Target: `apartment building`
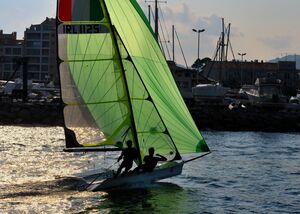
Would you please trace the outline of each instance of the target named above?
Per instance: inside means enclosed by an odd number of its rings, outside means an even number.
[[[22,57],[23,55],[23,41],[17,39],[17,33],[15,32],[10,33],[12,34],[4,34],[2,29],[1,31],[0,29],[0,79],[4,80],[8,80],[12,78],[17,78],[22,76],[21,71],[21,67],[18,69],[16,69],[16,61]]]
[[[24,35],[24,57],[26,57],[28,61],[28,79],[33,81],[46,82],[53,80],[57,83],[58,82],[57,57],[57,52],[56,29],[56,20],[53,18],[46,18],[41,24],[33,25],[26,29]]]

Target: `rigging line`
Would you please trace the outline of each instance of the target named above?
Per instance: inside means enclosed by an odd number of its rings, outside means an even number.
[[[164,57],[165,59],[166,57],[166,56],[163,44],[162,40],[159,38],[161,38],[160,35],[158,37],[159,43],[163,53]]]
[[[163,49],[163,43],[165,43],[166,48],[168,55],[169,59],[171,59],[170,52],[168,47],[167,44],[167,43],[170,41],[166,40],[164,31],[162,27],[160,20],[159,22],[162,34],[164,40],[162,41],[160,41]]]
[[[152,48],[155,55],[155,58],[158,59],[159,59],[159,58],[162,51],[159,45],[159,49],[155,48],[152,44],[148,42],[147,44],[148,48],[148,49]],[[132,11],[133,15],[134,14],[137,12],[131,7],[128,8]],[[155,61],[155,62],[159,62],[160,64],[160,61],[159,60],[157,61],[158,60],[153,60],[154,56],[151,56],[151,60]],[[143,27],[143,26],[138,22],[139,26],[142,31]],[[154,16],[152,9],[151,8],[151,14],[153,18]],[[139,20],[140,18],[139,14],[138,17],[135,16],[136,19]],[[142,46],[140,45],[137,46],[139,47],[141,52],[143,51],[140,47]],[[124,15],[127,17],[125,12],[124,11]],[[131,26],[132,31],[134,31],[134,30]],[[153,37],[152,33],[151,32],[151,37]],[[155,38],[155,40],[157,43],[158,44],[157,40]],[[137,38],[136,40],[138,41]],[[160,54],[157,53],[159,52]]]
[[[165,20],[164,15],[160,6],[161,5],[157,5],[159,6],[159,10],[164,24],[165,29],[167,29]],[[168,42],[170,40],[170,36],[167,30],[166,31]]]
[[[170,56],[169,45],[167,44],[170,44],[170,38],[166,25],[166,24],[162,10],[160,6],[159,4],[159,10],[162,18],[162,22],[160,20],[159,18],[160,28],[161,26],[161,31],[163,32],[163,36],[165,41],[165,45],[168,53],[169,59],[170,61],[171,59],[171,54]],[[164,31],[163,29],[166,29],[165,31],[167,35],[167,39],[165,39]],[[161,22],[164,26],[164,28],[163,28]]]
[[[229,43],[232,55],[233,55],[233,59],[235,60],[235,57],[232,45],[230,40],[229,39]]]
[[[128,85],[127,78],[125,72],[124,66],[121,55],[120,48],[118,45],[117,35],[121,41],[124,47],[126,48],[123,43],[119,36],[117,31],[113,25],[112,26],[112,21],[110,15],[108,11],[107,5],[105,1],[103,1],[103,6],[104,4],[106,14],[109,21],[109,25],[111,32],[112,37],[114,42],[114,45],[116,50],[119,63],[119,64],[121,68],[121,73],[124,79],[123,84],[125,84],[125,91],[128,98],[128,103],[130,110],[130,116],[131,124],[133,131],[133,135],[135,142],[137,150],[140,151],[140,148],[138,142],[139,142],[138,139],[137,132],[134,121],[135,121],[134,115],[133,112],[134,110],[132,104],[130,93],[128,89]],[[138,160],[140,166],[142,163],[140,152],[139,151]]]
[[[156,47],[149,42],[145,43],[141,44],[143,45],[138,44],[137,46],[138,46],[140,52],[143,52],[143,50],[140,46],[144,47],[146,45],[149,50],[152,48],[153,51],[149,57],[150,58],[140,57],[148,60],[152,60],[156,62],[161,64],[161,61],[159,60],[153,60],[153,58],[158,59],[160,58],[160,55],[162,55],[161,50],[160,48],[157,49]],[[130,8],[129,9],[138,21],[139,20],[142,19],[141,18],[139,14],[136,14],[136,10],[130,6],[126,5]],[[130,23],[130,21],[126,15],[128,13],[127,9],[125,12],[122,8],[121,10],[123,11],[124,15]],[[140,24],[140,22],[138,22],[139,27],[143,32],[143,25]],[[130,25],[131,31],[133,32],[136,30],[134,29],[133,29],[132,25]],[[135,33],[133,36],[137,42],[138,41],[139,41],[136,37]],[[123,31],[122,23],[120,27]],[[151,68],[152,67],[148,66],[149,70],[151,70]],[[152,34],[151,33],[151,38],[154,38]],[[113,11],[116,13],[113,7],[112,10]],[[123,20],[122,21],[118,20],[120,24]],[[133,38],[130,38],[130,42],[132,39]],[[132,4],[128,3],[126,4],[130,4],[130,5]],[[151,55],[156,54],[153,56]],[[155,42],[157,42],[156,39]],[[153,11],[152,14],[153,16]],[[127,52],[128,54],[128,49]],[[157,67],[156,64],[155,66]],[[124,46],[124,43],[123,44]]]
[[[184,119],[182,118],[186,116],[186,113],[185,115],[181,115],[177,113],[179,112],[173,112],[172,110],[172,113],[176,113],[174,115],[181,123],[182,124],[188,125],[190,127],[188,124],[186,124]],[[175,107],[173,106],[172,106],[164,96],[160,96],[161,99],[169,109],[173,109]],[[176,86],[176,82],[175,84],[174,79],[171,79],[168,81],[173,82],[174,82],[174,90],[176,89],[177,93],[178,93],[177,95],[181,97],[180,93],[177,87]],[[164,85],[159,84],[160,90],[162,91],[166,90]],[[182,98],[180,98],[181,103],[182,102],[184,110],[186,110],[186,106]],[[156,79],[156,82],[159,82],[158,76],[152,75],[153,79]],[[187,113],[190,117],[190,114],[188,110]],[[171,97],[175,99],[178,97]],[[158,70],[158,68],[155,64],[154,67],[155,65]],[[171,78],[172,78],[171,74],[170,77]]]
[[[164,47],[164,44],[162,44],[166,42],[166,40],[164,34],[164,33],[160,20],[158,20],[160,27],[162,33],[160,34],[158,33],[157,43],[160,44],[159,46],[162,52],[165,59],[167,59]],[[150,8],[152,17],[153,17],[153,21],[155,19],[154,14],[152,8]],[[167,45],[166,47],[168,54],[170,60],[170,55]],[[164,41],[161,39],[161,34],[162,34]]]
[[[183,49],[181,45],[181,43],[178,36],[176,29],[175,30],[176,38],[177,38],[180,48],[181,52],[183,56],[186,67],[188,70],[188,67],[186,59],[184,54]]]
[[[151,45],[150,47],[152,47],[156,55],[156,59],[160,59],[159,58],[161,54],[161,50],[162,49],[154,47],[155,43],[152,44],[148,42],[147,44],[149,49],[149,44],[150,45]],[[168,78],[171,83],[172,83],[172,86],[176,87],[176,84],[173,78],[171,81],[170,78],[172,78],[172,75],[170,74],[165,74]],[[131,8],[133,7],[129,7],[129,8],[133,13],[134,14],[136,19],[140,19],[140,16],[136,17],[135,11]],[[151,65],[150,67],[148,63],[147,62],[147,66],[150,71],[151,69]],[[158,80],[159,77],[157,76],[153,76],[154,79]],[[180,93],[177,87],[176,92],[177,90],[177,95],[181,94]],[[139,24],[141,29],[143,29],[143,27],[138,21],[138,25]],[[154,65],[154,66],[159,69],[159,68],[156,62]],[[163,89],[161,90],[166,90],[162,87],[163,86],[159,84],[159,86]],[[159,61],[160,64],[163,65],[164,65],[164,63]],[[181,121],[183,121],[182,118],[187,115],[183,115],[183,117],[181,117]],[[126,14],[124,10],[123,10],[122,10],[125,16]],[[183,100],[182,99],[182,104],[185,105]],[[132,32],[134,30],[131,25]],[[172,107],[173,106],[167,105],[168,107]],[[173,116],[178,116],[178,114],[177,114]],[[166,66],[168,65],[165,62]],[[122,30],[122,26],[121,24],[121,28]],[[142,51],[141,48],[140,49],[140,51]],[[158,60],[154,60],[152,61],[156,61]],[[112,10],[114,11],[113,7]],[[140,46],[140,45],[138,46],[139,48]],[[188,113],[189,115],[191,114],[189,113]],[[120,20],[119,22],[121,23]],[[169,72],[169,67],[168,70]],[[126,15],[125,17],[127,17]],[[151,58],[153,58],[152,56]],[[183,124],[185,124],[184,122]],[[128,18],[127,19],[128,21]],[[128,50],[127,51],[128,53]],[[148,60],[149,62],[149,59]]]
[[[161,50],[160,47],[158,50],[154,45],[150,45],[152,44],[148,42],[147,45],[149,49],[151,47],[154,51],[155,56],[156,58],[154,59],[159,59],[160,56],[159,55],[161,54]],[[159,60],[153,60],[154,57],[152,55],[151,58],[152,59],[148,58],[144,58],[148,60],[152,60],[158,63],[162,64],[163,63]],[[131,7],[128,8],[134,13],[132,14],[135,14],[135,10],[131,9],[133,8]],[[140,23],[138,23],[140,27],[140,29],[143,29],[143,25],[142,27]],[[142,46],[140,45],[138,45],[139,48],[141,52],[143,51],[140,47]],[[122,10],[125,16],[126,17],[127,17],[125,12],[126,11]],[[134,17],[137,19],[141,19],[140,18],[139,14],[138,17]],[[135,30],[130,26],[133,32]],[[151,71],[151,68],[148,64],[148,67]],[[156,64],[155,66],[157,68],[158,68]],[[114,11],[113,7],[112,10]],[[120,20],[119,23],[121,23]],[[136,41],[138,41],[137,38]],[[128,18],[127,20],[129,21]],[[157,76],[156,78],[158,78]],[[153,16],[153,13],[152,14]],[[122,26],[121,27],[122,29]],[[135,35],[134,36],[135,38]],[[170,76],[171,78],[171,75]]]
[[[173,111],[170,113],[175,113],[170,115],[177,117],[176,118],[182,123],[180,124],[184,124],[188,125],[184,122],[183,117],[187,116],[186,115],[185,113],[185,115],[181,115]],[[165,104],[169,109],[173,109],[175,107],[171,105],[165,97],[161,97],[160,95],[160,98]],[[159,86],[161,91],[167,90],[164,87],[164,85],[160,85],[159,83],[158,87]],[[158,77],[154,76],[152,77],[155,79],[157,80],[155,81],[159,81]],[[185,105],[183,100],[181,99],[183,98],[180,99],[183,105]],[[184,107],[185,109],[183,110],[186,110],[186,107]],[[177,97],[173,97],[174,99]],[[177,87],[176,90],[178,90]],[[188,114],[190,113],[188,112],[187,112]],[[175,86],[176,88],[176,85]],[[179,97],[179,94],[178,95]]]
[[[122,6],[119,5],[121,4],[117,2],[117,3],[121,9],[125,18],[126,18],[129,23],[130,23],[130,21],[128,17],[127,19],[128,15],[127,17],[128,12],[131,12],[133,16],[134,14],[135,19],[140,20],[141,18],[141,17],[132,6],[130,2],[127,2],[127,7],[128,7],[130,11],[122,9]],[[144,43],[144,40],[142,45],[138,43],[137,44],[138,48],[139,47],[140,52],[142,52],[141,45],[143,48],[146,44],[148,49],[150,49],[151,46],[152,48],[151,44],[147,43]],[[120,27],[122,30],[123,32],[123,27],[121,23],[124,21],[118,19],[118,23],[119,22],[121,26]],[[136,34],[134,34],[132,35],[136,42],[138,42],[139,41],[136,36]],[[129,26],[132,32],[134,32],[137,30],[133,28],[131,24],[130,26]],[[139,24],[141,23],[139,21],[138,24],[141,30],[143,30],[143,25]],[[113,7],[111,8],[114,13],[117,14]],[[132,38],[130,38],[126,40],[132,41]],[[144,23],[143,21],[142,19],[142,23]],[[151,36],[153,37],[152,33]],[[128,5],[129,3],[130,5],[130,6]],[[148,29],[147,26],[146,28]]]
[[[135,64],[132,60],[131,57],[130,59],[135,69],[136,70],[139,77],[145,89],[149,95],[150,97],[150,94],[138,71]],[[163,121],[162,117],[159,112],[154,102],[152,100],[153,105],[156,110],[156,111],[160,118],[166,130],[167,130],[167,126],[165,124],[164,119]],[[178,150],[172,137],[168,131],[167,134],[170,138],[175,148],[177,156],[178,155],[181,159],[181,157]],[[119,35],[117,30],[115,28],[115,31],[123,45],[123,46],[128,54],[130,56],[128,50],[124,44],[124,43],[120,36]],[[149,67],[148,63],[146,63],[148,66]]]
[[[182,162],[186,163],[190,162],[203,157],[211,153],[212,152],[208,152],[206,153],[191,159],[184,161]]]
[[[84,191],[88,189],[88,187],[90,187],[99,177],[103,175],[103,173],[99,173],[99,175],[94,178],[93,181],[92,181],[83,189]],[[117,161],[111,165],[108,169],[109,169],[117,163],[119,162]]]

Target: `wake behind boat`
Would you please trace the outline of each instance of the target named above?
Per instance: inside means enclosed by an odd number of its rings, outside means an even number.
[[[115,188],[144,186],[154,181],[181,174],[183,165],[182,154],[201,153],[209,153],[209,149],[197,128],[182,98],[159,46],[152,29],[141,8],[135,0],[58,0],[57,20],[58,44],[58,54],[64,119],[65,123],[66,151],[73,152],[102,152],[120,150],[126,147],[125,142],[131,141],[138,154],[136,165],[141,166],[148,149],[152,147],[167,159],[166,163],[150,172],[116,177],[108,176],[102,179],[100,171],[81,176],[88,185],[86,189],[94,191],[98,190]]]

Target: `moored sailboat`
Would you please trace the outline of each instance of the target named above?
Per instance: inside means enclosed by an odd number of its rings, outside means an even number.
[[[142,186],[150,182],[181,174],[184,162],[182,158],[183,154],[198,153],[203,152],[199,157],[209,153],[209,149],[197,128],[184,102],[158,45],[150,25],[138,4],[135,0],[58,0],[57,18],[58,22],[58,52],[64,117],[65,123],[66,151],[76,152],[89,151],[93,152],[121,150],[126,141],[131,140],[139,155],[137,165],[141,165],[144,157],[150,147],[155,147],[155,151],[167,158],[167,163],[160,166],[150,173],[143,173],[117,177],[109,176],[104,179],[99,179],[100,173],[81,176],[87,181],[88,185],[86,189],[94,191],[104,189]]]

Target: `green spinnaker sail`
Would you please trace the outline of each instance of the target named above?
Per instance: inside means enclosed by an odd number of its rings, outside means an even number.
[[[140,150],[141,156],[147,153],[148,147],[154,147],[157,153],[173,158],[177,151],[181,154],[200,152],[209,152],[208,148],[197,128],[182,98],[165,60],[142,11],[135,0],[99,0],[100,4],[98,10],[101,15],[92,17],[101,17],[101,20],[94,20],[72,21],[70,14],[75,17],[72,7],[77,2],[82,3],[82,0],[58,0],[58,20],[62,22],[58,27],[59,49],[59,58],[61,59],[60,72],[63,101],[66,105],[64,109],[65,124],[67,129],[73,131],[79,144],[86,146],[94,146],[113,145],[118,146],[118,142],[124,142],[129,139],[133,140],[135,144]],[[89,7],[94,0],[86,0]]]

